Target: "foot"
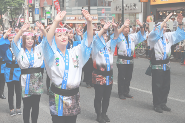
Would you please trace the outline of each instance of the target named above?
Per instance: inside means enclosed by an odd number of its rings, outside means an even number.
[[[127,98],[123,95],[119,95],[119,98],[123,100],[125,100]]]
[[[96,120],[100,123],[106,123],[106,122],[101,116],[100,114],[99,117],[98,115]]]
[[[6,98],[3,93],[0,97],[2,99],[6,99]]]
[[[165,105],[162,105],[161,108],[163,111],[167,111],[170,112],[172,110],[170,108]]]
[[[10,116],[16,116],[16,114],[14,110],[15,109],[11,110],[10,111]]]
[[[86,86],[87,88],[91,88],[91,87],[88,83]]]
[[[102,114],[102,118],[107,122],[110,122],[110,120],[106,114]]]
[[[163,109],[162,111],[161,106],[156,106],[155,105],[154,110],[159,113],[163,113]]]
[[[21,109],[16,109],[16,113],[19,115],[21,115],[22,114]]]
[[[128,98],[132,98],[134,97],[128,94],[124,94],[125,97]]]

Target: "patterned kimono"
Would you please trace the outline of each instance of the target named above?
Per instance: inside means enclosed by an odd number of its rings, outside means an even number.
[[[128,35],[128,39],[132,40],[131,41],[131,56],[135,55],[134,54],[135,46],[136,45],[144,41],[146,38],[145,34],[143,35],[142,36],[141,31],[137,32],[139,33],[135,33]],[[118,55],[125,56],[127,56],[127,50],[126,45],[125,41],[126,43],[126,37],[125,39],[123,34],[122,32],[119,36],[118,41],[119,39],[119,42],[117,46],[118,46]],[[127,60],[122,59],[118,58],[117,59],[117,64],[127,64]],[[130,60],[130,64],[132,64],[135,62],[132,60]]]
[[[103,37],[104,36],[99,37],[98,34],[97,34],[94,39],[95,40],[97,41],[93,43],[93,50],[92,54],[93,62],[93,67],[98,70],[101,71],[108,71],[107,69],[107,65],[105,57],[103,52],[105,51],[105,47],[107,49],[109,57],[110,65],[110,71],[113,71],[113,56],[115,48],[116,45],[118,40],[116,39],[112,39],[105,43],[105,41]],[[92,83],[95,84],[105,85],[106,83],[106,76],[100,75],[99,75],[94,71],[93,70],[92,77]],[[113,75],[111,76],[109,76],[109,85],[113,83]],[[97,44],[102,47],[98,47],[96,46]]]
[[[42,50],[44,41],[43,41],[38,45],[34,47],[34,49],[32,48],[33,51],[30,52],[26,49],[21,48],[21,40],[19,40],[16,45],[14,41],[12,41],[12,48],[18,63],[19,67],[22,69],[34,68],[38,68],[42,66],[43,64],[43,52]],[[43,92],[43,80],[42,73],[40,72],[38,73],[26,74],[22,74],[21,77],[22,95],[23,98],[28,97],[30,97],[32,95],[41,95]],[[29,81],[29,88],[28,93],[25,93],[26,82]],[[30,61],[30,57],[33,57],[32,61]],[[30,62],[33,62],[33,65],[30,65]]]
[[[154,48],[155,54],[156,61],[157,60],[163,60],[164,56],[164,50],[162,42],[162,38],[160,37],[163,37],[163,40],[166,41],[166,52],[167,58],[165,59],[169,59],[171,55],[171,46],[185,39],[185,34],[184,30],[183,30],[178,27],[178,29],[174,32],[167,32],[163,34],[163,30],[160,30],[161,26],[157,26],[159,27],[155,27],[153,31],[149,34],[148,41],[151,49]],[[160,65],[152,65],[152,69],[163,69],[163,65],[162,64]],[[166,66],[166,70],[170,70],[170,61]]]
[[[79,87],[81,79],[82,69],[82,68],[88,60],[90,56],[91,50],[91,48],[86,46],[88,42],[87,37],[87,33],[84,34],[84,39],[82,40],[82,44],[77,45],[79,46],[74,47],[71,49],[67,49],[69,54],[69,66],[67,82],[66,89],[69,90],[74,89]],[[48,39],[45,39],[46,41],[44,45],[44,60],[47,72],[48,75],[55,87],[61,88],[61,87],[63,80],[65,68],[65,63],[63,58],[57,50],[56,41],[55,43],[55,38],[54,36],[51,47],[47,40]],[[72,116],[77,115],[81,112],[80,105],[80,98],[79,91],[76,95],[70,96],[62,96],[63,95],[59,96],[59,95],[54,93],[50,90],[49,102],[50,110],[51,115],[59,115],[58,110],[58,108],[59,102],[63,102],[60,104],[63,104],[63,109],[62,116]],[[61,97],[63,97],[63,100]]]

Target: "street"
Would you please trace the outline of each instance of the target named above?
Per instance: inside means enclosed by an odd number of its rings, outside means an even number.
[[[144,74],[146,70],[149,65],[149,61],[145,58],[139,58],[135,59],[133,76],[131,84],[130,94],[135,97],[133,99],[119,100],[117,92],[117,73],[118,73],[116,65],[116,61],[117,57],[115,55],[114,60],[114,83],[111,95],[109,108],[107,113],[112,123],[185,123],[185,82],[185,66],[181,66],[179,62],[171,62],[171,88],[167,105],[173,110],[169,112],[158,113],[153,110],[152,100],[151,77]],[[94,107],[94,88],[86,88],[86,84],[83,82],[80,87],[80,92],[81,98],[80,96],[81,106],[81,114],[77,118],[77,123],[97,123],[96,118]],[[51,116],[49,111],[48,96],[46,93],[46,85],[45,83],[46,79],[46,75],[44,75],[44,93],[41,97],[39,114],[38,123],[52,123]],[[23,123],[22,115],[12,117],[9,115],[8,100],[9,99],[0,100],[0,123]],[[6,98],[8,98],[7,85],[5,85],[5,94]]]

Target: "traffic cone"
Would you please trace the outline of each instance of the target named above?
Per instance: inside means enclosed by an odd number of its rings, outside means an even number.
[[[135,49],[134,52],[133,58],[136,58]]]
[[[115,48],[114,56],[117,56],[117,45]]]

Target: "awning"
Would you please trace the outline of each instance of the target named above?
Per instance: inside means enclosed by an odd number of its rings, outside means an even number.
[[[64,21],[64,23],[85,23],[85,21]],[[98,23],[98,21],[92,21],[92,23]]]
[[[157,11],[169,11],[174,10],[172,11],[177,10],[185,9],[185,7],[168,7],[164,8],[157,8]]]

